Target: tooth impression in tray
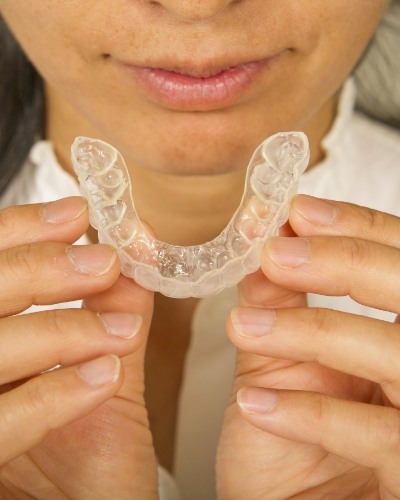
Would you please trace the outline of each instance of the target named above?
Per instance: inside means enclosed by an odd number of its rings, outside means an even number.
[[[248,167],[244,191],[240,205],[227,226],[216,238],[204,244],[184,247],[167,244],[154,238],[143,226],[134,207],[129,176],[124,160],[116,149],[103,141],[77,136],[71,148],[73,165],[78,177],[82,194],[88,200],[91,225],[98,230],[99,242],[111,244],[117,249],[121,263],[122,273],[144,287],[174,298],[201,297],[215,294],[238,283],[246,275],[259,269],[262,246],[266,239],[276,234],[280,226],[287,221],[290,201],[296,191],[300,174],[306,169],[309,159],[309,148],[306,136],[299,132],[277,133],[265,140],[255,151]]]

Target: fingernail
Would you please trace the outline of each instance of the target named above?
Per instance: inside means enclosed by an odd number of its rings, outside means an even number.
[[[309,261],[309,242],[307,239],[294,237],[275,237],[270,239],[266,247],[270,258],[279,266],[293,268],[300,267]]]
[[[303,195],[296,198],[294,204],[294,208],[302,217],[311,222],[317,224],[324,225],[333,223],[338,213],[338,209],[336,205],[329,201]]]
[[[80,246],[74,245],[67,248],[67,256],[72,263],[76,271],[82,274],[97,276],[104,274],[112,267],[117,257],[116,252],[108,245],[94,245]]]
[[[114,355],[109,355],[84,363],[77,368],[77,371],[82,380],[83,380],[89,385],[93,387],[100,387],[115,382],[119,376],[121,363],[118,357]]]
[[[267,334],[270,330],[276,318],[276,314],[275,310],[250,308],[236,308],[231,311],[231,320],[234,327],[238,334],[244,336],[259,337]]]
[[[111,335],[127,339],[134,337],[139,330],[141,326],[142,322],[142,317],[137,314],[125,312],[109,312],[105,313],[98,313],[98,316],[102,321],[108,333]]]
[[[39,210],[42,221],[47,223],[56,224],[64,223],[78,218],[87,208],[87,203],[82,197],[71,197],[69,198],[61,199],[59,200],[42,204]]]
[[[273,410],[276,405],[278,401],[278,395],[276,391],[268,389],[258,388],[243,388],[238,392],[237,397],[237,401],[242,410],[249,413],[269,413]]]

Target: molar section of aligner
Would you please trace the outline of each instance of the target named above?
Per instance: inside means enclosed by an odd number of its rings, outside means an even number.
[[[266,229],[264,233],[268,230],[270,234],[277,231],[280,225],[286,221],[288,216],[289,201],[297,184],[298,176],[296,169],[297,164],[304,158],[305,154],[303,143],[298,141],[297,134],[279,134],[266,141],[262,145],[260,150],[261,156],[258,160],[250,179],[251,188],[255,196],[249,202],[250,208],[256,217]],[[255,231],[261,233],[262,228]]]
[[[290,132],[276,135],[274,140],[264,142],[263,153],[265,158],[273,163],[282,171],[286,171],[292,174],[302,174],[308,164],[309,156],[309,147],[306,135],[300,132]]]
[[[296,132],[278,134],[265,142],[262,146],[262,155],[265,162],[271,168],[258,172],[256,180],[260,184],[254,184],[261,188],[261,192],[279,203],[286,201],[292,193],[292,188],[297,186],[297,181],[307,166],[309,158],[309,152],[308,141],[304,133]],[[272,189],[267,189],[269,184]]]
[[[244,240],[250,243],[258,239],[264,239],[271,234],[271,227],[276,227],[275,220],[281,205],[274,200],[266,199],[263,193],[261,196],[258,189],[253,188],[253,178],[250,183],[243,201],[241,205],[242,207],[235,217],[235,226],[238,232]],[[258,174],[256,169],[253,175]]]
[[[80,183],[82,192],[89,201],[90,209],[90,223],[96,228],[102,227],[102,216],[101,211],[106,207],[115,203],[115,197],[111,196],[121,187],[121,172],[116,173],[115,165],[118,155],[117,151],[109,145],[96,140],[82,137],[77,137],[72,146],[72,159],[74,168],[78,176]]]
[[[117,159],[118,153],[113,147],[101,141],[83,137],[77,137],[72,146],[72,157],[77,174],[81,177],[92,175],[104,174],[114,166]]]
[[[289,202],[296,188],[300,169],[304,170],[304,166],[308,160],[308,142],[303,133],[282,133],[274,136],[263,142],[256,150],[250,163],[249,172],[246,182],[245,194],[241,204],[241,209],[237,216],[237,227],[244,238],[250,241],[264,240],[278,232],[279,228],[288,218]],[[253,267],[259,257],[260,245],[254,245],[251,254],[245,262],[247,267]]]
[[[127,190],[129,191],[130,184],[126,169],[121,167],[117,162],[119,155],[115,152],[116,154],[107,166],[91,174],[91,181],[97,188],[96,194],[98,199],[94,199],[94,205],[97,210],[103,210],[114,206],[116,212],[127,210],[123,207],[127,206],[127,200],[122,199],[124,194]],[[112,212],[106,216],[109,218],[114,214]]]

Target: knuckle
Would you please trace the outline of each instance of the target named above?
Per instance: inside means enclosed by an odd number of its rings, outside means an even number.
[[[363,216],[364,220],[363,229],[366,234],[381,234],[385,232],[386,224],[386,217],[383,213],[366,207],[363,211]]]
[[[347,238],[343,237],[345,238],[340,238],[340,242],[342,259],[348,269],[356,269],[363,268],[367,263],[369,259],[370,255],[369,248],[366,242],[363,240],[355,238]]]
[[[316,339],[326,332],[329,327],[330,320],[328,310],[321,308],[315,308],[309,310],[311,317],[306,320],[306,325],[308,329],[308,334],[315,339]]]
[[[304,326],[306,334],[307,342],[317,347],[313,350],[312,361],[322,362],[325,356],[326,348],[326,339],[330,340],[334,330],[332,327],[332,321],[334,317],[329,309],[319,308],[312,308],[307,310],[307,314],[304,320]]]
[[[317,441],[323,441],[324,437],[329,433],[330,424],[333,414],[331,406],[329,403],[329,398],[322,394],[317,393],[313,399],[312,409],[309,415],[308,422],[309,427],[314,433],[317,429],[319,436],[315,436]]]
[[[31,380],[25,384],[26,394],[25,402],[27,410],[27,413],[34,415],[41,415],[44,419],[43,423],[45,424],[47,420],[46,416],[51,416],[54,412],[56,404],[57,383],[55,381],[54,377],[51,377],[44,373],[43,375]]]
[[[7,251],[7,260],[8,268],[14,270],[12,271],[23,278],[29,275],[35,275],[40,271],[41,267],[41,259],[38,254],[36,246],[32,244],[29,244],[17,247],[16,247]]]
[[[400,415],[397,410],[390,408],[385,408],[385,415],[373,416],[368,423],[369,425],[369,434],[374,436],[376,441],[377,446],[382,447],[382,444],[389,455],[398,456],[400,451]]]
[[[16,207],[10,207],[0,210],[0,234],[4,234],[8,237],[15,233],[16,225],[16,215],[15,217]]]
[[[46,311],[46,322],[47,330],[51,332],[54,335],[63,339],[67,336],[70,330],[67,324],[67,315],[72,313],[71,312],[57,309]]]
[[[78,349],[84,349],[84,345],[88,345],[98,337],[97,332],[103,332],[102,323],[95,312],[82,309],[75,309],[60,309],[48,310],[45,314],[45,326],[58,350],[59,356],[59,363],[63,364],[63,360]]]

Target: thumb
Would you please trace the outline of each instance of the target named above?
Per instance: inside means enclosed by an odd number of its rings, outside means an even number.
[[[275,284],[266,277],[261,269],[245,277],[239,286],[239,306],[246,307],[280,308],[287,307],[303,307],[307,304],[306,294],[290,290],[279,285]]]
[[[239,290],[240,306],[249,307],[279,308],[288,307],[302,307],[307,304],[306,295],[301,293],[292,291],[281,286],[275,284],[267,278],[261,269],[245,277],[239,286]],[[291,237],[296,235],[287,221],[279,230],[279,236],[284,237]]]
[[[239,389],[244,386],[256,386],[265,384],[265,374],[283,367],[287,367],[287,361],[283,360],[279,360],[242,351],[238,342],[239,337],[236,325],[241,315],[246,314],[246,308],[256,308],[273,309],[291,307],[302,307],[306,306],[307,302],[306,294],[288,289],[274,283],[266,276],[261,268],[259,270],[246,276],[239,285],[239,308],[234,309],[227,318],[226,327],[228,336],[238,349],[236,361],[235,377],[231,395],[231,403],[236,402],[236,394]],[[288,223],[280,229],[280,236],[292,236],[293,232]]]
[[[93,311],[112,312],[135,312],[142,315],[143,320],[143,325],[149,326],[153,310],[153,301],[154,293],[145,289],[139,285],[132,279],[120,275],[116,282],[108,289],[100,293],[91,295],[84,300],[84,307]]]
[[[248,312],[255,308],[260,309],[274,309],[288,307],[302,307],[306,305],[306,295],[302,293],[289,290],[273,283],[264,275],[260,268],[258,271],[245,277],[239,286],[239,307],[232,310],[227,319],[226,324],[226,328],[228,336],[238,349],[236,361],[235,381],[232,394],[233,399],[236,398],[236,391],[246,382],[247,385],[257,385],[258,378],[267,372],[280,366],[275,359],[269,358],[240,350],[240,330],[237,326],[241,324],[240,318],[248,316]],[[284,367],[286,362],[282,362]]]
[[[138,396],[143,393],[144,385],[144,358],[147,340],[152,318],[154,293],[145,289],[139,285],[133,280],[121,275],[110,289],[86,298],[84,302],[84,307],[97,312],[125,312],[134,313],[140,316],[141,325],[139,331],[136,335],[138,339],[137,349],[132,353],[126,356],[122,360],[125,373],[125,381],[118,395],[132,399],[132,388],[135,388],[135,392]]]

